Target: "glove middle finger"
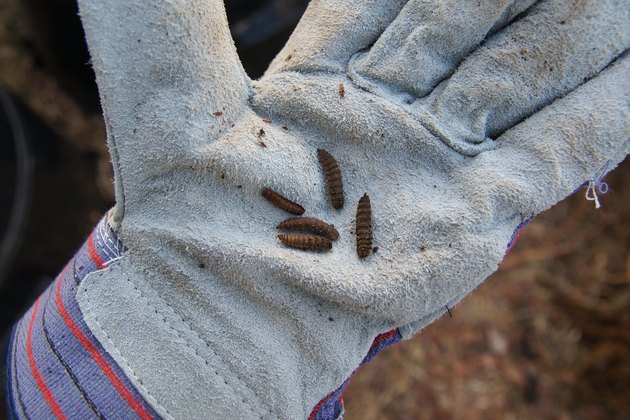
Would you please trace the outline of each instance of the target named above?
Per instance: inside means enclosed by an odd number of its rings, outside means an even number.
[[[380,82],[397,91],[411,94],[421,97],[430,92],[437,83],[452,72],[468,53],[478,45],[490,32],[499,28],[529,7],[536,0],[527,0],[491,1],[449,0],[438,2],[427,0],[413,0],[408,2],[395,20],[368,52],[358,54],[350,65],[354,80],[368,90],[377,90],[375,82]]]

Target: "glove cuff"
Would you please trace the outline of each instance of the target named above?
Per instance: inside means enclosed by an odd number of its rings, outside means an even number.
[[[397,330],[378,336],[384,329],[360,316],[333,307],[302,291],[270,279],[268,287],[277,289],[275,303],[252,297],[227,282],[208,274],[204,285],[186,284],[182,277],[150,272],[129,250],[125,255],[85,277],[76,295],[83,316],[92,333],[158,415],[167,418],[201,418],[210,412],[218,418],[337,418],[343,411],[341,396],[350,375],[359,364],[369,361],[378,351],[402,337]],[[163,289],[154,285],[172,283]],[[155,276],[150,283],[147,276]]]
[[[102,219],[84,244],[62,272],[14,327],[8,354],[7,369],[8,378],[7,397],[10,418],[20,419],[35,418],[153,418],[159,417],[151,403],[144,398],[141,383],[134,383],[95,337],[85,322],[75,296],[80,283],[88,274],[104,268],[122,256],[124,247],[108,224]]]

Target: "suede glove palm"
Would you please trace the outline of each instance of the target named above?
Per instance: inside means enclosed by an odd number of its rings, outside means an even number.
[[[128,250],[120,260],[84,279],[77,297],[89,327],[154,408],[165,417],[307,418],[315,404],[344,381],[362,360],[377,334],[398,328],[406,338],[436,318],[496,270],[517,227],[624,159],[630,148],[629,69],[630,23],[628,1],[424,1],[313,0],[292,38],[260,81],[250,82],[239,63],[219,0],[126,1],[80,0],[80,8],[101,93],[115,173],[117,203],[110,216]],[[287,248],[277,241],[275,226],[288,215],[261,199],[261,188],[269,187],[304,205],[308,215],[333,223],[342,234],[329,253],[311,253]],[[330,206],[316,151],[321,148],[335,156],[343,172],[346,206],[338,211]],[[365,259],[357,258],[354,235],[356,204],[365,192],[371,197],[375,253]]]

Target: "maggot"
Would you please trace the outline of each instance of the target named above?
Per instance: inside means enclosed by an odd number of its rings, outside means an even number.
[[[360,259],[368,256],[372,249],[372,216],[370,200],[368,195],[366,193],[359,201],[357,209],[356,218],[357,253]]]
[[[322,251],[328,251],[332,249],[332,242],[327,238],[321,236],[313,235],[284,234],[283,234],[279,234],[278,239],[284,244],[289,247],[303,250]]]
[[[328,193],[333,207],[338,210],[342,208],[344,204],[343,182],[340,169],[337,162],[330,153],[323,149],[317,149],[318,158],[324,174],[327,186]]]
[[[302,206],[292,201],[278,193],[268,188],[262,188],[261,195],[267,200],[274,205],[288,212],[296,215],[300,215],[304,214],[305,210]]]
[[[288,219],[280,223],[276,228],[280,230],[307,232],[322,236],[331,240],[337,240],[339,237],[339,233],[335,228],[335,227],[318,219],[309,217],[297,217]]]

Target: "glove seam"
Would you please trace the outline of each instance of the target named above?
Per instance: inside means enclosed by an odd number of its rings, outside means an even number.
[[[217,376],[238,396],[237,389],[231,384],[227,380],[224,375],[221,375],[216,368],[193,347],[189,343],[190,340],[180,334],[159,310],[150,304],[147,298],[138,288],[130,278],[126,276],[125,280],[130,283],[133,288],[144,301],[147,307],[157,314],[171,331],[175,333],[196,356],[203,361],[205,365],[212,369]],[[165,301],[156,292],[156,294],[179,320],[183,326],[185,326],[219,361],[222,358],[210,346],[206,341],[202,339],[196,331]],[[92,317],[98,325],[101,331],[107,338],[110,343],[115,349],[130,370],[134,375],[135,379],[141,384],[142,382],[138,376],[134,373],[123,355],[104,329],[91,308],[90,298],[88,293],[85,293],[88,304],[88,309]],[[254,409],[252,405],[245,400],[242,396],[241,401],[246,405],[253,414],[262,418]],[[258,395],[249,388],[237,374],[233,372],[236,377],[244,387],[252,392],[258,397]],[[258,404],[268,413],[273,416],[278,417],[262,404]],[[160,408],[164,407],[154,398],[145,387],[142,388],[156,401]],[[170,416],[165,407],[164,411]]]
[[[125,366],[133,376],[137,384],[148,398],[153,400],[153,403],[157,408],[165,413],[172,418],[174,418],[169,412],[147,388],[143,385],[142,381],[130,365],[127,360],[107,332],[92,309],[92,305],[89,293],[84,293],[85,295],[87,305],[86,309],[88,313],[97,325],[99,330],[105,337],[119,357],[119,360],[123,362]],[[98,271],[96,273],[100,274],[112,270],[108,269]],[[88,288],[84,286],[84,291],[88,292]],[[87,275],[86,279],[91,276]]]
[[[125,210],[125,191],[124,184],[118,151],[116,144],[116,140],[107,112],[103,112],[103,117],[105,122],[107,134],[107,142],[109,145],[109,151],[111,156],[112,166],[114,174],[114,182],[115,204],[113,208],[108,211],[108,222],[115,226],[117,231],[124,216]],[[103,94],[103,109],[105,109],[105,97]]]

